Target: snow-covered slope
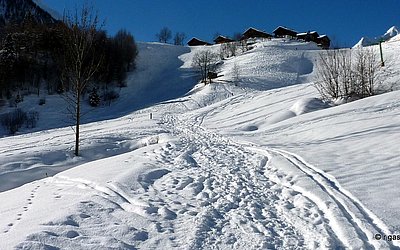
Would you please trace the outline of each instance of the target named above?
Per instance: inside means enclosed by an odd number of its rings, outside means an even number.
[[[141,44],[138,71],[131,75],[129,87],[122,90],[120,100],[111,107],[113,115],[107,115],[107,109],[98,109],[82,128],[82,157],[72,157],[73,131],[55,123],[51,126],[59,128],[0,138],[0,187],[4,190],[0,195],[0,222],[0,249],[99,249],[210,249],[341,249],[392,249],[400,247],[398,241],[376,240],[375,235],[399,234],[399,198],[396,192],[398,183],[400,124],[399,90],[335,107],[322,102],[311,82],[319,49],[310,44],[274,39],[256,44],[253,49],[241,55],[225,60],[220,68],[217,83],[196,85],[190,65],[194,53],[207,47],[187,48],[156,44]],[[383,44],[386,54],[396,55],[400,43]],[[218,51],[218,46],[211,46],[213,50]]]

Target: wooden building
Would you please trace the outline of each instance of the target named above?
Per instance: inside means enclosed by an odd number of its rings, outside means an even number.
[[[232,42],[235,40],[219,35],[221,36],[218,36],[218,37],[214,39],[215,44],[220,44]]]
[[[190,46],[202,46],[211,45],[211,44],[205,41],[203,41],[199,39],[194,37],[194,38],[191,39],[187,44]]]
[[[303,40],[307,42],[311,42],[310,41],[314,42],[318,43],[317,42],[319,35],[316,31],[307,31],[309,32],[299,33],[297,34],[297,38],[301,40]]]
[[[272,32],[276,38],[297,38],[297,36],[298,32],[295,31],[288,28],[281,26],[279,26]]]
[[[272,35],[262,31],[258,30],[254,28],[248,28],[242,35],[242,36],[241,40],[245,40],[251,38],[272,38]]]
[[[316,42],[318,45],[319,46],[324,49],[329,49],[330,47],[330,42],[331,42],[330,38],[326,35],[322,35],[318,37]]]

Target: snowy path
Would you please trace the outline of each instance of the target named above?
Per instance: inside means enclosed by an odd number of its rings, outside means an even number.
[[[17,238],[18,248],[37,248],[56,247],[69,249],[86,247],[93,248],[98,245],[123,249],[148,248],[207,249],[215,247],[223,249],[293,249],[300,248],[313,249],[317,248],[328,249],[345,247],[355,249],[393,249],[399,247],[390,242],[374,240],[374,233],[389,234],[385,225],[348,192],[332,177],[309,164],[298,155],[285,151],[236,142],[199,125],[202,119],[188,112],[184,119],[165,113],[158,122],[158,131],[165,131],[169,136],[163,139],[159,136],[149,137],[148,142],[130,152],[87,164],[58,174],[51,178],[31,183],[22,187],[27,190],[26,201],[20,200],[8,211],[2,211],[10,220],[2,229],[2,237]],[[69,212],[55,213],[48,217],[41,210],[41,204],[52,201],[58,207],[65,207]],[[41,224],[40,230],[23,228],[28,221]],[[18,240],[20,229],[31,233],[24,241]],[[101,170],[103,175],[90,175]],[[14,195],[12,190],[2,195]],[[202,115],[208,114],[211,110],[206,110]]]
[[[373,247],[379,250],[386,245],[378,241],[374,238],[375,234],[386,235],[390,234],[390,231],[382,221],[368,209],[355,197],[349,192],[341,187],[334,177],[328,175],[321,170],[316,168],[308,163],[298,155],[282,150],[274,150],[270,149],[269,151],[280,155],[285,158],[310,179],[324,192],[322,199],[316,197],[305,190],[301,193],[321,206],[327,216],[334,215],[330,218],[332,228],[336,227],[335,232],[337,236],[343,234],[344,228],[353,228],[355,232],[346,232],[343,238],[343,243],[347,246],[353,246],[352,242],[355,238],[363,242],[361,248],[368,248]],[[339,211],[340,213],[336,214],[332,211]],[[394,247],[394,245],[389,242],[390,247]],[[335,222],[339,217],[341,221]],[[334,205],[330,204],[332,200]],[[349,223],[352,226],[348,227]],[[400,246],[398,243],[396,246]],[[361,242],[355,243],[360,244]]]
[[[291,188],[306,197],[319,207],[320,211],[324,214],[325,222],[329,224],[336,238],[340,240],[345,247],[360,249],[380,249],[387,248],[396,249],[400,246],[394,242],[387,242],[379,241],[374,238],[376,234],[385,235],[391,234],[386,225],[369,210],[356,198],[346,190],[342,188],[338,182],[333,177],[314,167],[297,155],[283,150],[271,149],[262,150],[252,147],[255,150],[268,155],[270,159],[282,158],[290,164],[285,171],[292,172],[301,171],[295,176],[296,181],[290,182],[283,185]],[[279,184],[280,179],[276,179]],[[282,163],[277,165],[281,167]]]
[[[297,155],[284,150],[267,148],[263,149],[259,146],[247,146],[248,143],[238,143],[225,139],[221,139],[225,145],[235,145],[242,150],[245,149],[265,156],[267,168],[273,171],[263,172],[265,178],[287,188],[297,195],[301,195],[316,207],[323,218],[317,218],[313,223],[315,224],[324,223],[329,233],[329,237],[334,240],[337,244],[352,248],[374,249],[391,248],[400,248],[400,243],[390,241],[388,242],[376,240],[374,235],[389,235],[390,231],[387,226],[355,197],[341,186],[334,178],[308,163],[304,159]],[[215,132],[211,132],[199,126],[203,123],[204,119],[212,111],[208,110],[192,117],[195,123],[182,125],[181,127],[193,128],[186,134],[196,134],[194,128],[197,128],[203,136],[208,134],[212,137],[219,137]],[[236,98],[232,98],[217,108],[222,110]],[[309,217],[309,215],[302,213],[299,217]],[[251,182],[257,183],[257,178],[253,178]],[[295,221],[292,216],[289,221]],[[295,225],[298,229],[303,226]]]
[[[300,247],[311,248],[334,248],[343,244],[332,236],[332,230],[326,223],[323,212],[306,196],[296,191],[289,185],[291,177],[279,174],[274,167],[269,166],[270,158],[255,150],[244,147],[203,128],[178,119],[171,115],[165,115],[160,125],[178,139],[145,147],[110,159],[106,165],[95,162],[63,172],[51,178],[29,184],[22,188],[33,188],[27,205],[18,204],[14,207],[22,206],[22,212],[18,209],[7,211],[5,215],[17,213],[15,221],[11,221],[3,229],[3,236],[15,237],[22,228],[27,219],[33,221],[45,221],[40,233],[34,231],[17,248],[44,247],[78,248],[85,246],[90,248],[96,245],[118,248],[153,248],[161,245],[170,248],[193,249],[208,249],[216,246],[223,249],[244,249],[273,248],[292,249]],[[53,201],[57,207],[68,207],[70,213],[66,215],[48,217],[40,211],[40,204]],[[103,177],[91,174],[114,162],[114,167],[107,170]],[[127,174],[125,167],[136,164],[135,172]],[[146,159],[144,165],[138,166],[139,154]],[[281,178],[277,182],[273,177]],[[8,194],[12,196],[13,189]]]

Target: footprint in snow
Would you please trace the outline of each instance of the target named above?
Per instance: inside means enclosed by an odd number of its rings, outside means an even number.
[[[149,237],[148,232],[144,231],[139,231],[138,233],[137,231],[133,237],[133,240],[138,241],[146,241]]]
[[[165,219],[169,220],[173,220],[177,218],[177,214],[169,209],[165,207],[162,208],[158,210],[159,215],[160,215]]]
[[[80,216],[80,218],[84,219],[89,218],[92,216],[82,213],[78,216]]]
[[[66,233],[66,237],[71,239],[74,238],[78,237],[79,235],[79,233],[73,230],[71,230]]]

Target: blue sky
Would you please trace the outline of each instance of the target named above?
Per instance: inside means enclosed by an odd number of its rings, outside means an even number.
[[[335,1],[323,0],[316,1],[306,0],[212,0],[180,1],[174,0],[42,0],[45,4],[61,13],[65,10],[71,10],[76,5],[81,6],[84,1],[91,3],[98,12],[100,17],[106,20],[105,28],[111,36],[119,29],[124,28],[131,32],[138,41],[156,41],[155,35],[164,25],[174,32],[184,32],[188,39],[194,36],[211,42],[214,34],[218,32],[223,35],[231,36],[236,32],[242,32],[249,27],[257,28],[271,33],[277,26],[282,25],[300,31],[316,30],[321,34],[326,34],[332,38],[334,42],[342,46],[352,46],[363,36],[375,37],[382,34],[393,25],[400,27],[400,0],[339,0]]]

